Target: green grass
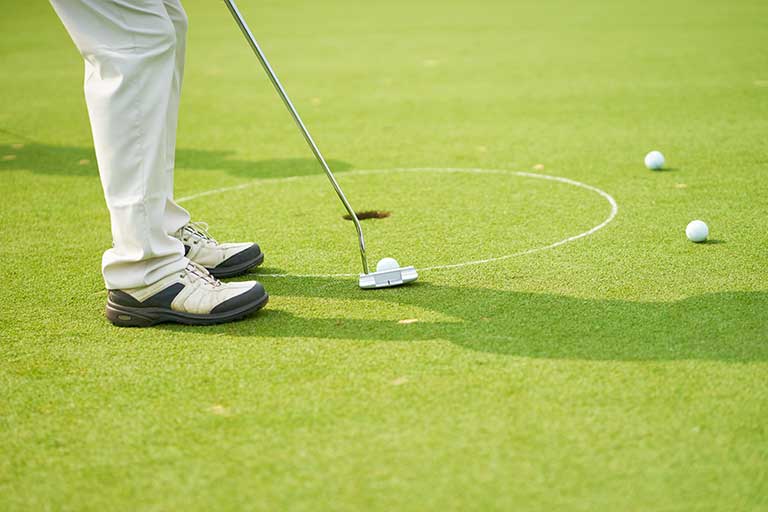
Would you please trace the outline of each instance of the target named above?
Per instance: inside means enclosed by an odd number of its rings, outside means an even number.
[[[460,269],[427,271],[413,287],[370,292],[358,290],[353,278],[300,278],[297,274],[357,272],[354,231],[224,7],[217,2],[188,1],[189,49],[178,145],[177,196],[244,184],[253,186],[184,202],[222,240],[257,240],[268,255],[263,273],[287,273],[290,277],[260,277],[272,296],[268,309],[240,323],[204,328],[169,326],[143,330],[113,328],[103,317],[105,297],[98,264],[111,239],[84,107],[81,60],[47,2],[5,2],[0,26],[0,180],[0,341],[0,510],[768,510],[768,128],[768,5],[763,1],[671,1],[362,2],[247,2],[240,6],[357,208],[391,210],[391,218],[365,221],[372,261],[391,255],[421,268],[515,253],[583,232],[609,216],[609,203],[593,192],[559,183],[516,176],[424,173],[354,174],[355,170],[431,167],[539,172],[585,182],[610,193],[620,205],[617,219],[596,234],[550,250]],[[714,243],[694,245],[684,238],[684,226],[695,217],[709,222]],[[641,159],[651,148],[665,152],[670,171],[646,171]]]

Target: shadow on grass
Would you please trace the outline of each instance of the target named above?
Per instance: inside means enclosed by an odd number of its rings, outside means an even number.
[[[333,318],[310,318],[276,309],[276,305],[269,306],[253,317],[237,323],[203,328],[198,334],[222,333],[258,338],[326,338],[330,339],[410,341],[444,339],[468,349],[505,355],[544,358],[596,360],[677,360],[768,361],[768,292],[725,292],[695,296],[673,302],[646,302],[582,299],[558,295],[439,286],[422,282],[407,287],[374,291],[359,290],[353,280],[289,278],[263,278],[272,297],[291,296],[388,302],[435,311],[450,317],[450,321],[401,324],[393,320],[350,319],[341,314]],[[174,330],[189,329],[181,326],[163,327]],[[370,302],[364,302],[359,308],[371,308]],[[248,278],[259,278],[257,273]]]
[[[28,170],[39,174],[66,176],[99,176],[93,148],[81,147],[54,146],[35,143],[0,144],[0,171],[17,170]],[[176,155],[176,168],[183,170],[223,170],[235,176],[246,178],[275,178],[291,176],[301,176],[322,173],[319,164],[313,158],[277,159],[253,161],[233,159],[234,151],[189,149],[179,148]],[[342,172],[352,168],[351,164],[337,160],[330,160],[329,164],[334,171]]]

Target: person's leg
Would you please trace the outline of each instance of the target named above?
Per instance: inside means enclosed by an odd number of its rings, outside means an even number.
[[[175,159],[176,132],[178,117],[178,108],[184,71],[187,25],[187,17],[179,0],[163,0],[164,7],[175,29],[176,41],[175,64],[167,118],[167,144],[168,166],[166,170],[168,197],[164,218],[164,227],[167,233],[180,239],[185,246],[185,254],[193,261],[202,265],[215,276],[221,278],[239,275],[262,263],[264,256],[259,246],[253,243],[230,243],[220,244],[207,233],[207,226],[203,223],[190,224],[190,214],[173,200],[173,180]]]
[[[169,195],[169,153],[168,114],[172,109],[172,86],[176,69],[176,31],[162,0],[130,0],[119,2],[96,0],[50,0],[86,62],[85,92],[99,170],[112,225],[113,247],[104,253],[102,268],[107,289],[126,289],[146,286],[186,267],[188,262],[184,255],[184,245],[177,239],[169,236],[163,222]]]
[[[174,186],[173,182],[175,163],[176,139],[179,105],[184,72],[184,68],[186,48],[186,38],[188,23],[186,14],[179,0],[163,0],[163,4],[167,14],[173,25],[176,39],[176,46],[173,79],[171,83],[170,99],[167,112],[166,124],[167,132],[166,143],[168,159],[167,178],[168,200],[166,206],[164,218],[164,228],[169,235],[176,233],[190,221],[190,216],[188,212],[174,201]]]

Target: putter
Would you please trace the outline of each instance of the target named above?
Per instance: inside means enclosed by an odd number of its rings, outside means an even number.
[[[363,271],[359,277],[359,287],[366,289],[390,287],[404,284],[414,281],[418,278],[417,272],[413,266],[382,269],[375,272],[369,272],[363,233],[358,217],[348,201],[330,168],[320,151],[291,101],[282,85],[233,0],[224,0],[233,17],[267,74],[269,78],[291,115],[317,160],[325,172],[336,193],[353,221],[357,234]]]

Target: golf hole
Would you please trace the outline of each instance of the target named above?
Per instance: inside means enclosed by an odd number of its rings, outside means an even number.
[[[355,212],[355,213],[359,220],[376,219],[380,219],[390,217],[391,213],[392,212],[384,211],[370,210],[372,211]],[[346,220],[352,220],[352,216],[346,213],[342,218]]]

